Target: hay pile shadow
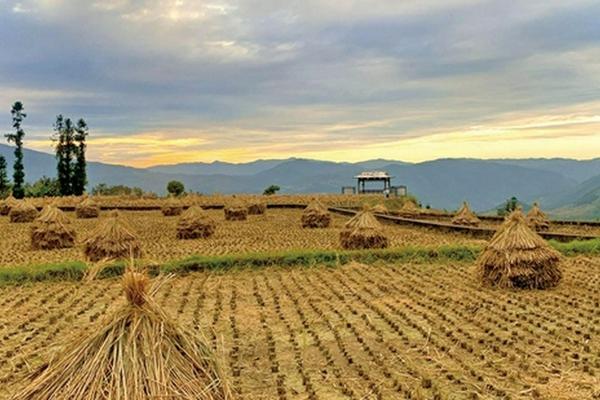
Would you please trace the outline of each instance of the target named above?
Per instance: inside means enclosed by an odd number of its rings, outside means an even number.
[[[265,201],[259,200],[255,200],[257,201],[252,201],[248,206],[248,214],[251,215],[260,215],[265,214],[265,213],[267,209],[267,205]]]
[[[153,298],[166,278],[157,278],[152,282],[144,273],[128,270],[121,279],[127,302],[89,334],[76,337],[64,345],[63,349],[31,375],[25,388],[13,396],[11,400],[98,400],[192,399],[207,400],[227,400],[233,398],[220,364],[207,341],[200,335],[194,335],[185,330],[166,314]]]
[[[210,236],[215,232],[216,226],[215,222],[201,207],[194,205],[187,209],[181,216],[178,222],[177,229],[177,239],[185,239],[206,238]]]
[[[76,236],[75,231],[72,227],[69,218],[63,212],[53,205],[47,205],[40,214],[34,221],[31,227],[31,245],[33,249],[51,250],[52,249],[69,248],[74,246]]]
[[[527,214],[526,219],[527,224],[533,229],[537,231],[548,231],[550,227],[550,221],[547,217],[545,213],[541,211],[538,203],[536,202]]]
[[[18,200],[17,200],[11,195],[5,199],[0,202],[0,215],[8,215],[9,213],[11,208],[17,204],[18,204]]]
[[[508,216],[504,223],[491,240],[477,261],[479,275],[485,284],[502,288],[546,289],[555,286],[560,282],[562,275],[559,265],[561,255],[555,250],[542,238],[528,226],[521,210],[516,210]]]
[[[21,200],[16,202],[16,204],[11,207],[8,214],[10,222],[17,223],[24,223],[31,222],[35,220],[39,214],[38,210],[27,200]]]
[[[224,215],[226,220],[237,221],[242,221],[247,219],[248,211],[248,207],[241,201],[234,196],[231,202],[225,205],[224,210]]]
[[[163,215],[166,216],[176,216],[180,215],[183,211],[183,207],[182,203],[178,200],[171,196],[166,200],[166,201],[162,208],[161,209]]]
[[[325,228],[329,226],[331,222],[331,216],[326,207],[317,199],[312,199],[311,203],[305,208],[301,217],[302,228]]]
[[[86,198],[76,206],[76,217],[82,219],[93,218],[97,218],[100,213],[100,208],[90,197]]]
[[[460,209],[456,214],[452,220],[452,224],[458,225],[471,226],[477,226],[482,222],[477,216],[470,208],[467,202],[465,201]]]
[[[136,234],[122,221],[118,211],[112,211],[106,220],[101,222],[100,224],[83,243],[84,247],[84,253],[87,259],[94,262],[106,260],[137,258],[141,257],[142,253],[141,247]]]
[[[363,249],[384,248],[388,247],[389,242],[387,237],[383,232],[382,226],[369,209],[365,207],[346,223],[343,229],[340,233],[340,240],[341,246],[345,249]]]

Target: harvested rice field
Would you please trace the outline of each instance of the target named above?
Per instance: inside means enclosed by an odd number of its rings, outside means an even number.
[[[242,399],[600,399],[600,258],[580,257],[565,260],[563,280],[557,288],[544,291],[495,290],[482,287],[469,263],[427,264],[352,264],[336,267],[246,269],[221,273],[207,272],[175,277],[161,288],[155,299],[177,323],[192,330],[202,330],[223,361],[226,374]],[[0,398],[6,399],[12,390],[18,389],[18,380],[55,349],[54,345],[84,331],[91,332],[101,325],[103,318],[124,301],[118,278],[85,283],[63,282],[33,284],[0,288]],[[280,218],[280,214],[272,213],[270,218]]]
[[[159,211],[120,211],[121,216],[139,237],[145,259],[158,263],[195,255],[218,255],[257,252],[316,249],[340,249],[339,232],[349,217],[332,214],[332,224],[326,229],[306,229],[301,227],[302,209],[270,209],[263,215],[250,215],[246,221],[226,221],[222,210],[207,210],[208,214],[217,222],[216,231],[209,239],[179,240],[176,237],[177,216],[166,217]],[[76,246],[72,248],[46,251],[32,249],[30,241],[30,223],[15,224],[9,222],[8,217],[0,217],[0,229],[3,233],[0,239],[0,265],[9,266],[83,260],[81,243],[98,224],[102,220],[108,217],[109,211],[103,211],[98,219],[76,219],[73,212],[67,212],[77,235]],[[390,247],[399,247],[409,245],[482,244],[485,242],[460,234],[451,234],[399,226],[387,223],[383,228],[390,241]]]

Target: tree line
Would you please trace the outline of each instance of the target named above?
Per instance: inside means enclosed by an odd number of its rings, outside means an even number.
[[[12,183],[8,180],[6,159],[0,155],[0,197],[4,198],[11,193],[15,198],[20,199],[27,196],[65,196],[74,195],[79,196],[83,194],[87,185],[86,140],[89,134],[89,129],[85,120],[81,118],[74,123],[70,118],[66,118],[62,115],[58,115],[54,127],[54,133],[51,138],[57,161],[57,174],[56,178],[43,177],[32,184],[25,183],[25,175],[23,145],[25,134],[23,127],[23,122],[27,116],[23,103],[18,101],[13,104],[11,111],[13,132],[5,134],[8,143],[15,145]]]

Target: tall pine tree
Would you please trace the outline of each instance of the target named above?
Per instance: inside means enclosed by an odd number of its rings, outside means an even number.
[[[0,156],[0,198],[5,198],[8,196],[10,189],[10,182],[8,181],[7,172],[7,164],[5,158],[2,156]]]
[[[15,157],[13,169],[13,184],[12,193],[15,198],[20,199],[24,197],[24,180],[25,176],[23,160],[23,137],[26,135],[22,128],[22,123],[26,116],[22,102],[16,101],[11,110],[13,125],[15,132],[4,135],[9,143],[14,143],[16,147],[14,153]]]
[[[84,119],[79,119],[76,126],[74,139],[76,143],[76,161],[73,170],[73,177],[72,184],[73,194],[79,196],[83,194],[87,183],[86,162],[85,152],[86,150],[86,139],[89,133],[87,124]]]
[[[55,131],[54,140],[56,144],[55,148],[57,160],[57,177],[61,195],[66,196],[73,194],[73,158],[77,151],[77,147],[74,140],[75,136],[75,128],[69,117],[65,119],[62,115],[58,115],[54,127]]]

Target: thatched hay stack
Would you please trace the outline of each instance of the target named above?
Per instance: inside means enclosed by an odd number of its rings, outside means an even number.
[[[95,262],[104,260],[136,258],[141,257],[142,253],[139,241],[131,229],[122,222],[117,211],[112,211],[107,219],[98,226],[84,242],[84,252],[88,260]]]
[[[345,224],[344,228],[340,233],[340,242],[343,248],[348,249],[359,249],[382,248],[388,247],[388,238],[384,235],[382,227],[369,209],[366,208],[358,213]]]
[[[560,254],[555,250],[542,238],[528,227],[521,210],[519,209],[510,214],[504,223],[494,236],[478,260],[478,272],[484,283],[493,286],[505,288],[545,289],[557,285],[561,279],[562,275],[558,266],[560,259]]]
[[[177,216],[181,214],[183,210],[183,206],[182,206],[181,202],[173,197],[169,197],[163,206],[161,210],[163,215],[166,216]]]
[[[465,201],[460,209],[456,214],[452,220],[452,224],[458,225],[473,226],[478,226],[481,222],[477,216],[470,208],[467,202]]]
[[[421,210],[415,202],[409,199],[409,200],[404,201],[403,205],[402,206],[398,211],[398,212],[401,216],[410,217],[415,217],[419,215],[421,211]]]
[[[42,211],[32,224],[31,229],[31,244],[33,249],[40,249],[47,250],[73,247],[75,242],[75,231],[71,226],[69,218],[63,212],[53,205],[47,205]]]
[[[389,212],[388,208],[382,203],[379,203],[372,208],[372,212],[376,214],[388,214]]]
[[[234,197],[230,203],[225,205],[224,210],[225,219],[234,221],[245,220],[247,219],[248,212],[248,208],[243,202]]]
[[[305,208],[301,217],[302,228],[324,228],[329,226],[331,222],[331,216],[326,207],[317,199],[313,199],[309,205]]]
[[[18,200],[17,200],[11,195],[5,199],[0,202],[0,215],[8,215],[9,213],[11,208],[17,204],[18,204]]]
[[[37,217],[39,213],[37,209],[27,200],[21,200],[16,202],[16,204],[10,208],[9,214],[10,222],[17,223],[25,223],[34,221]]]
[[[206,238],[210,236],[214,233],[216,226],[215,222],[200,206],[190,206],[181,216],[178,222],[177,229],[177,239],[185,239]]]
[[[93,218],[97,218],[100,213],[100,208],[92,199],[88,197],[79,203],[76,207],[76,217],[82,219]]]
[[[549,230],[550,222],[545,213],[541,211],[538,203],[534,203],[533,206],[526,216],[526,221],[528,225],[533,229],[537,231],[545,231]]]
[[[261,215],[265,213],[267,209],[267,205],[265,201],[259,200],[255,200],[257,201],[252,201],[248,206],[248,214],[251,215]]]
[[[91,400],[100,399],[123,400],[174,399],[224,400],[233,399],[219,362],[206,340],[183,329],[176,321],[168,316],[153,298],[165,279],[158,278],[151,282],[144,273],[127,271],[121,280],[127,302],[88,334],[78,336],[68,343],[49,361],[32,374],[25,388],[13,396],[12,400]]]

